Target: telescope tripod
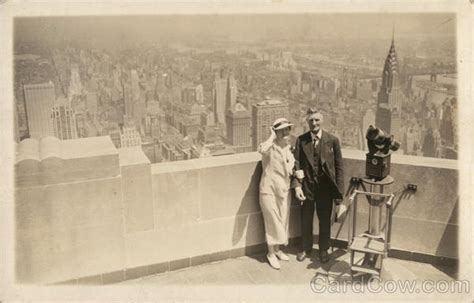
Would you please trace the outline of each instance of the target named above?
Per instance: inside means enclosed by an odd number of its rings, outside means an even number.
[[[352,193],[349,199],[349,208],[350,212],[349,216],[348,233],[348,249],[350,256],[351,277],[366,274],[380,276],[382,271],[383,259],[387,257],[390,247],[390,243],[392,219],[392,203],[395,195],[383,193],[384,187],[393,183],[395,181],[390,175],[381,180],[368,179],[368,177],[357,179],[360,182],[353,182],[350,189]],[[356,236],[357,218],[358,196],[365,195],[369,204],[369,212],[368,229],[364,232]],[[381,227],[382,219],[382,210],[385,205],[385,227],[383,232]],[[356,255],[364,255],[361,259],[355,261]],[[363,188],[363,191],[358,190],[359,186]],[[367,190],[365,184],[369,185],[369,190]]]

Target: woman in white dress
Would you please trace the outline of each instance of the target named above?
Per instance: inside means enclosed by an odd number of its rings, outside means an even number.
[[[280,269],[280,264],[278,260],[289,261],[289,257],[280,250],[280,245],[288,245],[289,231],[290,191],[291,178],[295,161],[291,149],[289,142],[289,136],[292,124],[286,118],[279,118],[273,124],[270,137],[264,142],[260,144],[258,150],[262,155],[262,162],[263,170],[260,183],[260,187],[259,200],[263,216],[265,228],[265,235],[268,248],[267,258],[271,266],[276,269]]]

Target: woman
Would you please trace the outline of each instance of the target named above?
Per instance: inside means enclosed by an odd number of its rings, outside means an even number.
[[[288,241],[290,198],[290,177],[292,173],[295,161],[291,149],[289,142],[289,135],[292,125],[286,118],[279,118],[273,124],[270,137],[264,142],[260,144],[258,150],[262,155],[262,160],[263,172],[261,177],[259,201],[263,215],[265,228],[265,235],[268,248],[267,258],[271,266],[276,269],[280,269],[280,264],[278,260],[289,261],[289,257],[280,250],[280,245],[287,245]]]

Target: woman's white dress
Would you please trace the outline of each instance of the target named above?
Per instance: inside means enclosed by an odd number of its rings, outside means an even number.
[[[268,146],[260,145],[259,151],[262,155],[262,162],[263,170],[260,183],[260,189],[259,200],[264,220],[266,241],[268,245],[287,245],[289,236],[290,194],[290,178],[294,166],[295,160],[291,151],[291,146],[288,145],[282,148],[273,143]]]

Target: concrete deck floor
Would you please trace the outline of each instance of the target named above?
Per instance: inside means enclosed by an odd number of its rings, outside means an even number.
[[[331,260],[325,264],[321,264],[317,257],[317,250],[313,250],[311,259],[306,259],[302,262],[296,261],[296,252],[293,247],[285,250],[291,258],[289,262],[280,261],[282,269],[276,270],[270,267],[264,254],[253,256],[248,256],[225,260],[182,269],[175,271],[162,273],[133,280],[123,281],[120,285],[165,286],[191,286],[195,285],[208,286],[243,285],[278,285],[287,284],[308,286],[315,275],[323,275],[331,281],[350,281],[349,268],[349,254],[343,249],[334,250],[331,254]],[[442,266],[437,266],[391,258],[387,258],[383,263],[382,280],[421,281],[427,280],[438,281],[455,281],[457,268]],[[368,275],[364,277],[357,277],[358,281],[363,282],[367,279]]]

